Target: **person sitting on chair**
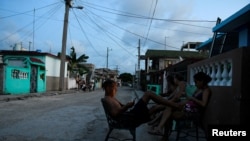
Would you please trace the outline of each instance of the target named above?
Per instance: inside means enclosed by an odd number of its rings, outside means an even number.
[[[150,121],[150,116],[153,112],[147,106],[148,102],[151,100],[155,101],[154,102],[170,106],[177,107],[178,107],[178,104],[175,103],[167,100],[159,96],[158,96],[152,92],[145,92],[143,96],[142,96],[136,104],[135,101],[129,102],[127,104],[123,104],[115,97],[117,92],[117,85],[115,81],[108,79],[103,84],[103,88],[105,91],[105,97],[103,98],[105,102],[106,102],[108,106],[107,106],[111,116],[114,118],[118,118],[124,113],[128,113],[133,115],[133,121],[131,118],[131,122],[133,122],[136,127],[140,125],[149,121]]]
[[[170,119],[172,116],[172,119],[191,118],[192,118],[193,114],[197,113],[201,113],[205,110],[203,110],[206,106],[211,95],[211,90],[208,84],[211,80],[211,77],[203,72],[198,72],[192,77],[194,77],[194,81],[197,88],[197,89],[191,97],[187,97],[187,99],[179,103],[179,106],[183,108],[179,109],[181,108],[177,108],[174,110],[169,110],[164,111],[163,115],[160,122],[153,132],[149,132],[152,134],[161,135],[164,133],[168,133],[168,131],[163,132],[163,128],[167,123],[171,122]],[[165,128],[166,129],[164,130],[169,130],[170,127],[167,129]]]
[[[168,88],[166,93],[163,93],[159,95],[161,96],[169,100],[170,100],[175,97],[174,96],[176,93],[176,89],[178,85],[176,83],[174,75],[168,75],[166,79],[167,79],[167,88]],[[154,108],[155,114],[153,114],[152,118],[153,118],[149,123],[148,121],[148,125],[152,127],[150,128],[154,128],[154,127],[157,123],[161,117],[162,116],[162,112],[166,107],[166,105],[158,104],[156,104],[151,107],[152,111]]]
[[[173,102],[177,103],[181,102],[181,97],[186,97],[186,91],[185,93],[186,83],[182,75],[178,73],[177,73],[173,76],[172,81],[170,78],[168,82],[168,83],[171,82],[175,89],[174,90],[169,96],[168,99],[169,100]],[[162,105],[161,107],[163,107],[156,117],[152,120],[153,121],[148,122],[153,124],[150,124],[152,129],[148,131],[148,133],[153,134],[157,134],[162,135],[163,133],[161,129],[164,127],[165,122],[162,117],[166,117],[174,110],[176,110],[176,108],[174,107]],[[160,104],[158,104],[155,106],[152,107],[159,107],[161,106],[156,106]],[[155,128],[157,129],[154,129]]]

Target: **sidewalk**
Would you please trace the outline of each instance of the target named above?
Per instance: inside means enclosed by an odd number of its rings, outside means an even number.
[[[160,141],[162,137],[160,137],[162,136],[152,135],[148,133],[149,127],[147,124],[143,124],[145,125],[141,125],[137,130],[137,139],[144,140],[158,140]],[[186,129],[180,134],[180,138],[179,141],[194,141],[196,140],[195,133],[195,128],[191,128],[190,129]],[[200,129],[199,130],[199,141],[206,141],[204,132]],[[139,90],[135,90],[135,96],[138,98],[143,97],[141,96],[145,93],[143,91]],[[173,131],[169,137],[169,141],[173,141],[176,140],[176,131]]]
[[[7,102],[13,100],[23,100],[29,98],[35,97],[50,96],[63,94],[72,93],[79,92],[78,90],[74,89],[75,90],[71,89],[73,90],[56,91],[50,91],[38,93],[34,93],[20,94],[10,95],[0,94],[0,102]]]

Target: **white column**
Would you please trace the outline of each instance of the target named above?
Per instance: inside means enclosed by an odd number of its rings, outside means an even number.
[[[215,86],[219,86],[220,85],[221,77],[221,67],[219,62],[215,62],[217,70],[215,77],[216,77]]]
[[[190,79],[189,84],[194,85],[194,82],[193,77],[195,73],[195,68],[191,68],[190,71]]]
[[[209,85],[213,86],[215,82],[215,64],[213,63],[211,63],[210,66],[212,70],[210,71],[212,71],[210,75],[210,76],[212,79],[209,84]]]
[[[231,58],[229,61],[228,59],[229,67],[230,65],[229,69],[230,67],[228,77],[227,86],[231,86],[232,84],[232,78],[233,68],[233,64]]]
[[[222,63],[223,67],[223,71],[221,75],[222,79],[220,83],[220,86],[226,86],[227,85],[228,77],[227,63],[227,60],[223,60]]]

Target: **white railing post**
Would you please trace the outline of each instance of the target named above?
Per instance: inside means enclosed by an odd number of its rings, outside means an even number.
[[[226,86],[227,85],[228,77],[227,63],[227,60],[223,60],[222,63],[223,67],[223,71],[221,75],[222,79],[220,83],[220,86]]]
[[[215,64],[213,63],[210,64],[212,70],[210,71],[212,71],[210,76],[212,79],[209,84],[212,86],[214,85],[215,81]]]
[[[205,67],[205,71],[204,72],[209,75],[210,75],[210,71],[208,70],[210,70],[209,65],[206,64]]]
[[[194,85],[193,75],[197,73],[197,72],[201,72],[201,71],[209,75],[210,75],[211,79],[212,79],[209,83],[208,85],[211,86],[232,86],[233,73],[234,68],[233,67],[233,62],[232,58],[226,58],[226,60],[224,56],[224,58],[216,59],[214,59],[205,63],[199,63],[199,65],[195,65],[191,68],[190,69],[190,84],[192,84]]]
[[[229,67],[229,72],[228,77],[227,86],[231,86],[232,84],[232,78],[233,68],[233,64],[231,58],[229,61],[228,59]]]
[[[215,62],[216,66],[216,71],[217,69],[215,77],[216,78],[215,85],[215,86],[219,86],[221,79],[221,67],[219,62]]]

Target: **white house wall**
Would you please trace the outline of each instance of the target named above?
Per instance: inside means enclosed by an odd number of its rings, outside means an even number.
[[[46,72],[47,76],[56,77],[60,77],[60,61],[61,63],[60,59],[55,58],[48,56],[46,56],[46,64],[45,62],[46,66]],[[68,64],[66,61],[65,66],[65,75],[63,76],[67,77],[67,64]]]
[[[45,59],[46,69],[46,85],[47,91],[52,91],[59,90],[60,73],[60,59],[55,57],[48,56],[47,55]],[[68,82],[67,75],[67,64],[68,64],[66,61],[65,66],[65,76],[64,74],[65,78],[64,80],[65,82],[65,88],[68,89],[67,80]]]

